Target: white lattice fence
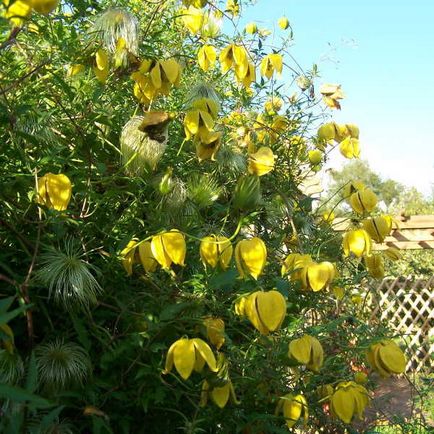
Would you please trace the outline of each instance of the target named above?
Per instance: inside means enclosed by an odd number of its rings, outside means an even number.
[[[408,365],[406,370],[415,372],[432,369],[434,350],[434,275],[430,279],[409,277],[401,277],[384,279],[376,291],[377,297],[371,317],[373,321],[384,320],[388,322],[391,327],[404,336],[407,346]]]

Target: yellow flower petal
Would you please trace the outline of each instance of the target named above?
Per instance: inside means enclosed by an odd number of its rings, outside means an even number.
[[[256,308],[259,319],[269,331],[274,331],[280,327],[286,315],[286,301],[282,294],[277,291],[274,290],[266,292],[258,291],[256,299]]]
[[[190,340],[185,338],[182,338],[177,341],[175,346],[173,350],[173,362],[178,373],[184,380],[188,379],[192,372],[195,364],[195,358],[194,339]]]

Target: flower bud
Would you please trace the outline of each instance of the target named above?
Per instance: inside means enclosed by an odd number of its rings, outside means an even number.
[[[257,237],[246,240],[242,240],[237,243],[235,250],[235,260],[238,271],[243,278],[250,275],[256,280],[262,272],[266,262],[267,250],[263,241]]]
[[[289,357],[296,360],[298,362],[307,366],[307,368],[317,373],[321,367],[323,363],[324,354],[323,349],[320,343],[316,338],[306,334],[301,337],[301,338],[292,340],[289,345],[288,354]]]
[[[320,150],[316,149],[314,150],[310,150],[308,153],[308,158],[310,163],[315,166],[316,165],[320,164],[322,160],[323,154]]]
[[[315,292],[319,291],[324,288],[328,286],[334,278],[336,274],[336,269],[334,265],[329,262],[325,261],[319,263],[311,262],[304,266],[300,273],[301,282],[304,288],[308,288]]]
[[[384,266],[384,262],[382,256],[378,254],[374,254],[369,256],[365,256],[365,262],[368,272],[372,277],[377,279],[381,279],[384,277],[385,273]]]
[[[366,212],[371,212],[376,206],[378,201],[377,197],[373,191],[367,188],[354,193],[350,197],[349,202],[352,208],[355,212],[359,214],[363,214]]]
[[[227,237],[211,235],[202,239],[200,246],[200,254],[202,261],[205,266],[209,266],[212,268],[216,268],[218,264],[224,271],[228,266],[232,257],[233,249],[230,241]]]
[[[245,28],[245,31],[250,34],[254,34],[257,33],[258,27],[257,29],[257,24],[253,22],[249,23],[248,23]]]
[[[368,233],[375,242],[382,243],[385,237],[389,235],[392,229],[392,223],[393,221],[391,217],[387,215],[382,215],[372,218],[366,219],[362,221],[363,227]]]
[[[71,182],[67,176],[63,174],[57,174],[48,173],[37,180],[37,196],[36,201],[40,204],[46,206],[47,208],[54,209],[58,211],[63,211],[67,209],[72,193],[72,187]]]
[[[287,17],[286,17],[283,16],[278,19],[278,25],[282,30],[286,30],[289,26],[289,21]]]
[[[186,253],[186,243],[183,234],[174,229],[173,230],[153,236],[151,242],[151,251],[156,261],[164,268],[169,269],[172,263],[183,266]]]
[[[213,318],[205,318],[203,322],[206,328],[207,337],[210,342],[219,350],[225,341],[225,326],[224,321],[220,318]]]
[[[369,396],[367,391],[363,386],[352,381],[348,382],[340,382],[337,386],[330,400],[330,410],[332,414],[340,419],[345,423],[349,424],[355,415],[362,419],[364,411],[369,402]]]
[[[276,415],[278,415],[281,411],[286,421],[287,426],[290,430],[302,417],[306,423],[308,417],[308,407],[306,399],[302,394],[295,395],[291,394],[288,394],[279,399],[276,410]]]
[[[404,372],[406,367],[406,359],[404,354],[400,348],[395,342],[388,340],[383,340],[381,342],[371,345],[366,354],[367,359],[372,368],[382,376],[386,378],[393,374],[400,374]]]
[[[351,252],[352,253],[359,258],[364,255],[370,255],[372,246],[372,242],[371,239],[366,231],[362,229],[357,229],[355,230],[351,230],[345,233],[343,239],[343,248],[345,256],[349,256]]]

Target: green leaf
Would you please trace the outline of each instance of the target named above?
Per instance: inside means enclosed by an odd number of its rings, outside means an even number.
[[[28,370],[26,380],[26,390],[31,393],[32,393],[36,390],[37,386],[37,369],[35,356],[33,350],[32,352],[29,361],[28,366]]]
[[[24,305],[10,312],[1,313],[0,316],[0,324],[4,324],[9,322],[12,319],[24,312],[30,308],[30,305]]]
[[[29,402],[33,407],[42,408],[50,407],[52,404],[47,400],[39,396],[33,394],[19,387],[0,384],[0,398],[18,402]]]
[[[81,345],[89,352],[91,348],[91,342],[89,336],[82,320],[75,315],[71,312],[70,313],[70,314],[73,324],[75,330],[77,334],[78,339]]]
[[[0,300],[0,314],[6,313],[9,308],[12,304],[14,300],[14,297],[7,297],[7,298]]]
[[[232,289],[236,281],[236,278],[238,274],[235,269],[230,269],[226,271],[218,274],[212,277],[209,283],[211,289],[215,289],[228,290]]]

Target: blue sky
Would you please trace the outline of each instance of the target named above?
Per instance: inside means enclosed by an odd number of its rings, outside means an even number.
[[[276,21],[282,15],[287,16],[294,31],[294,43],[290,52],[304,68],[309,69],[314,62],[318,64],[321,76],[318,83],[340,83],[347,97],[342,102],[342,111],[335,113],[334,118],[337,122],[358,124],[361,130],[362,158],[367,159],[373,169],[384,177],[395,179],[409,186],[414,186],[428,195],[434,182],[434,0],[259,0],[256,4],[244,9],[242,23],[256,21],[260,27],[277,28]],[[343,160],[336,155],[333,160],[334,168],[342,164]]]

